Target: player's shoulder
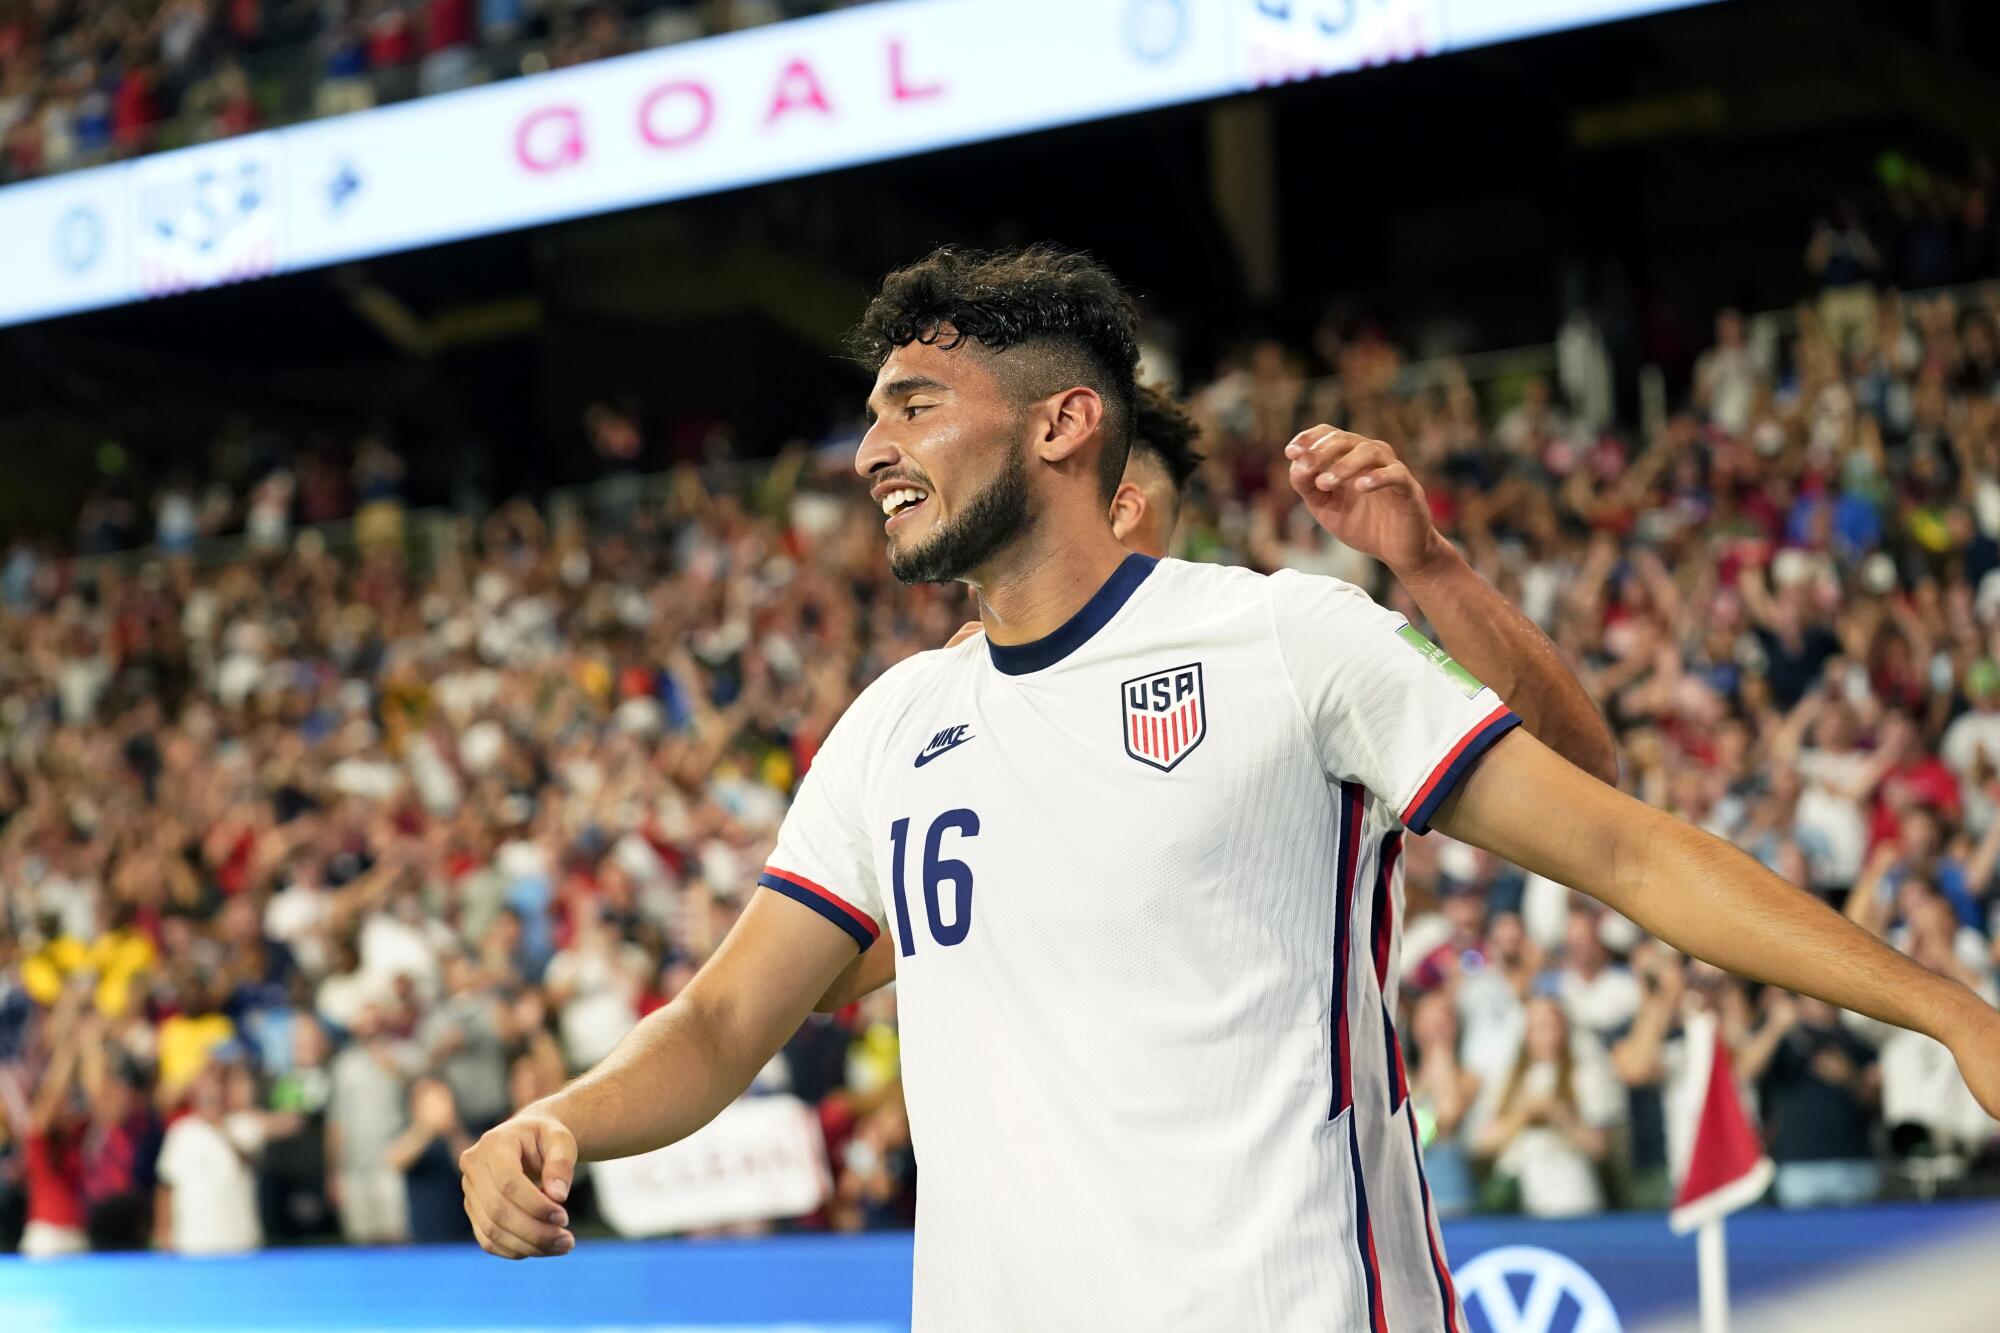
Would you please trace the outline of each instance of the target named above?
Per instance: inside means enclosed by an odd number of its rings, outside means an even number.
[[[1198,608],[1242,610],[1261,605],[1268,594],[1269,576],[1252,569],[1236,565],[1163,558],[1156,562],[1148,580],[1149,591],[1156,597],[1173,605],[1179,615]]]
[[[1191,597],[1239,607],[1269,608],[1278,611],[1313,609],[1335,613],[1344,610],[1364,610],[1377,605],[1359,586],[1331,576],[1306,573],[1286,568],[1268,574],[1240,566],[1162,559],[1155,571],[1178,598]]]
[[[1355,584],[1331,575],[1309,573],[1291,568],[1282,568],[1267,576],[1267,584],[1274,595],[1295,598],[1321,598],[1372,605],[1373,600],[1364,589]]]
[[[925,701],[934,698],[939,690],[953,689],[969,668],[974,668],[986,650],[983,637],[975,636],[957,645],[918,652],[887,667],[861,690],[842,716],[839,728],[849,733],[874,735],[883,727],[893,727],[897,720]]]
[[[975,637],[956,646],[920,651],[887,667],[860,692],[850,710],[893,711],[903,702],[946,680],[974,660],[970,653],[984,651],[983,637]]]
[[[1243,566],[1205,561],[1191,561],[1173,557],[1162,557],[1155,561],[1151,578],[1159,583],[1180,588],[1227,590],[1240,590],[1260,583],[1268,576]]]
[[[1383,619],[1398,621],[1402,619],[1379,604],[1362,588],[1341,578],[1281,568],[1266,579],[1267,596],[1275,618],[1281,627],[1290,628],[1306,621],[1323,628],[1344,624],[1368,623]]]

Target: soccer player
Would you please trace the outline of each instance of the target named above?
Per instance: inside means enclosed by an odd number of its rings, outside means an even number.
[[[1038,248],[989,256],[943,251],[888,277],[858,331],[878,370],[856,466],[884,511],[889,566],[904,582],[964,580],[977,590],[984,636],[900,662],[867,688],[835,727],[802,784],[756,893],[715,955],[675,1001],[645,1018],[597,1068],[488,1133],[462,1157],[468,1210],[483,1246],[510,1258],[569,1252],[564,1203],[577,1162],[643,1152],[687,1136],[736,1098],[845,967],[885,929],[896,942],[905,1095],[920,1169],[913,1305],[917,1330],[1340,1328],[1405,1333],[1464,1328],[1421,1177],[1402,1067],[1384,999],[1396,949],[1380,886],[1402,837],[1436,827],[1530,870],[1589,891],[1671,944],[1726,968],[1936,1037],[1986,1108],[2000,1112],[2000,1015],[1963,986],[1920,968],[1729,846],[1588,776],[1519,728],[1505,703],[1396,616],[1339,580],[1152,559],[1123,549],[1105,518],[1129,448],[1136,344],[1133,307],[1107,272],[1086,258]],[[1321,437],[1294,464],[1330,477],[1329,506],[1352,504]]]
[[[1389,445],[1321,425],[1299,434],[1288,447],[1291,483],[1329,533],[1389,566],[1463,665],[1506,697],[1528,731],[1578,767],[1617,784],[1616,745],[1601,716],[1554,646],[1536,626],[1472,569],[1435,527],[1421,486]],[[1157,559],[1165,556],[1178,520],[1181,491],[1198,468],[1198,426],[1161,386],[1141,385],[1135,392],[1131,449],[1108,510],[1113,534],[1126,548]],[[831,1012],[894,980],[894,941],[876,939],[818,1002],[818,1011]],[[1382,913],[1394,936],[1403,906],[1403,862],[1390,856]],[[946,646],[954,647],[981,629],[977,621],[964,626]],[[1388,980],[1389,1011],[1395,1010],[1395,978]]]

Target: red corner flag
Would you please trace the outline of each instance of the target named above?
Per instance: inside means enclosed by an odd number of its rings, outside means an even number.
[[[1726,1044],[1719,1040],[1713,1015],[1699,1015],[1689,1019],[1684,1034],[1689,1085],[1672,1098],[1670,1113],[1682,1118],[1677,1137],[1685,1160],[1676,1163],[1677,1190],[1669,1221],[1675,1234],[1685,1234],[1756,1201],[1769,1185],[1774,1169],[1746,1115],[1736,1085]]]

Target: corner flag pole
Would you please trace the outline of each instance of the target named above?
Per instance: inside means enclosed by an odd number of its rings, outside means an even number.
[[[1727,1333],[1729,1324],[1727,1262],[1724,1217],[1717,1216],[1703,1222],[1697,1230],[1697,1249],[1700,1333]]]

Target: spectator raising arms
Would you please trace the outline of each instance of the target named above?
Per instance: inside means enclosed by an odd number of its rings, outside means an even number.
[[[247,1106],[242,1090],[231,1090],[248,1071],[210,1063],[194,1076],[187,1089],[188,1111],[171,1125],[161,1146],[158,1169],[160,1183],[155,1238],[158,1247],[189,1255],[244,1252],[260,1247],[262,1239],[253,1163],[269,1132],[262,1116]]]

